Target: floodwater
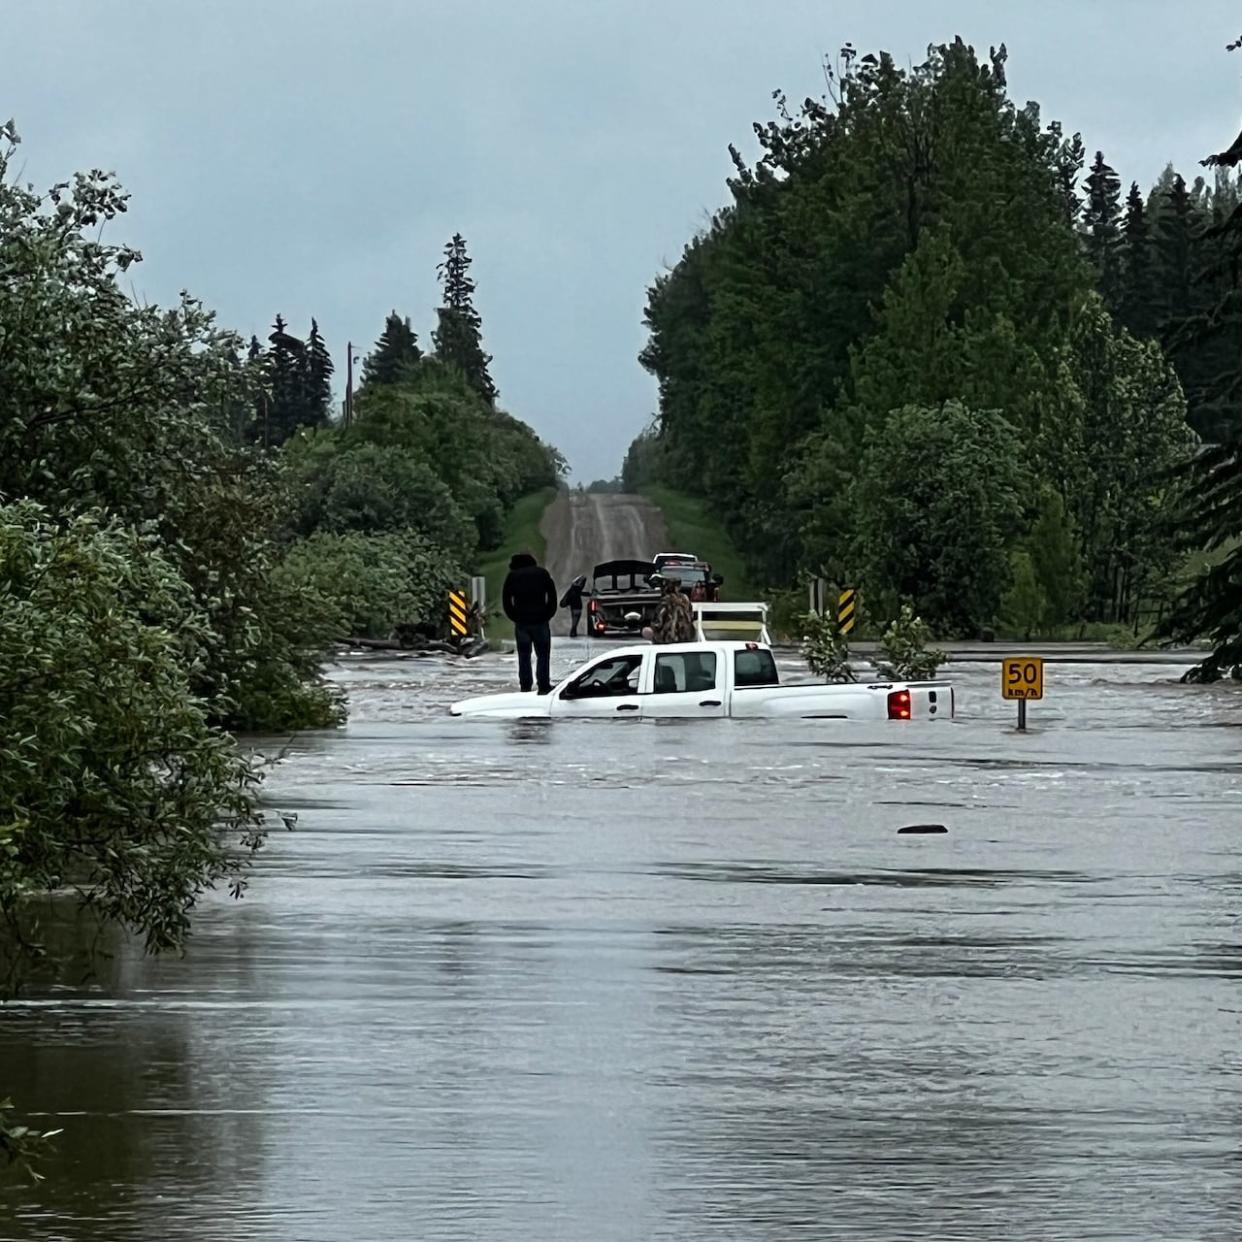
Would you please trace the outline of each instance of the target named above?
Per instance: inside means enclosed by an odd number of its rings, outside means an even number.
[[[959,688],[957,721],[919,725],[820,722],[464,722],[443,715],[447,701],[512,679],[511,662],[492,657],[452,671],[429,661],[351,664],[337,673],[353,695],[354,719],[343,733],[298,738],[268,784],[272,802],[300,813],[297,831],[272,837],[246,897],[205,902],[186,959],[153,961],[123,950],[98,987],[33,996],[0,1012],[0,1077],[38,1124],[66,1127],[43,1187],[0,1195],[0,1238],[71,1241],[230,1239],[375,1242],[415,1239],[1230,1239],[1242,1236],[1242,701],[1236,687],[1181,688],[1170,665],[1049,666],[1047,693],[1019,737],[993,665],[949,666]],[[898,827],[944,823],[946,836],[897,836]],[[559,644],[560,666],[583,650]]]

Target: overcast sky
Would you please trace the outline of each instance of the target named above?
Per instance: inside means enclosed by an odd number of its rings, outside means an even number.
[[[1227,56],[1223,45],[1242,32],[1242,6],[1222,0],[1043,0],[1039,3],[905,0],[396,0],[17,0],[5,8],[0,116],[14,115],[23,138],[24,178],[42,186],[92,165],[115,170],[134,197],[121,236],[146,255],[134,278],[140,296],[166,303],[184,286],[215,308],[226,325],[264,337],[277,311],[302,335],[315,315],[337,361],[342,392],[346,339],[370,347],[391,307],[409,315],[424,342],[434,326],[435,268],[446,238],[461,230],[473,254],[478,303],[503,405],[565,451],[577,479],[614,475],[629,442],[656,410],[655,385],[638,364],[646,285],[725,198],[731,141],[752,152],[751,121],[772,116],[771,91],[782,87],[793,99],[822,92],[821,55],[850,40],[861,51],[887,48],[903,61],[921,59],[928,43],[960,35],[980,49],[1007,43],[1011,94],[1031,99],[1145,188],[1171,159],[1190,176],[1200,156],[1227,145],[1238,128],[1242,52]]]

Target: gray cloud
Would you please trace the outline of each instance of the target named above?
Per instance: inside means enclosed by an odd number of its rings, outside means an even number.
[[[424,339],[434,323],[435,266],[446,237],[460,229],[474,254],[479,304],[503,404],[564,450],[579,479],[611,474],[655,407],[654,385],[636,363],[646,284],[725,198],[729,142],[751,149],[751,121],[769,118],[774,87],[796,98],[821,92],[820,54],[847,41],[917,61],[929,43],[961,35],[978,47],[1007,42],[1012,94],[1034,99],[1144,188],[1171,159],[1190,174],[1198,157],[1232,138],[1242,58],[1227,58],[1222,47],[1242,30],[1236,4],[1205,0],[1180,10],[1162,0],[1045,0],[1040,5],[789,0],[777,7],[744,0],[486,2],[219,0],[197,5],[166,0],[43,0],[6,13],[6,88],[0,111],[18,120],[26,178],[43,185],[89,165],[116,169],[135,197],[122,234],[147,256],[134,278],[141,295],[165,302],[187,286],[242,332],[263,334],[277,310],[299,331],[314,314],[341,364],[347,337],[369,347],[392,306],[411,316]]]

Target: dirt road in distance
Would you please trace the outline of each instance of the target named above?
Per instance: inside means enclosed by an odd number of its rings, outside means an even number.
[[[576,575],[583,574],[589,577],[594,566],[605,561],[623,559],[649,559],[660,551],[675,550],[666,547],[668,536],[663,518],[658,508],[641,496],[626,494],[580,493],[563,490],[544,513],[540,529],[546,540],[546,563],[561,594]],[[552,623],[553,634],[568,634],[570,622],[568,610],[561,610]]]

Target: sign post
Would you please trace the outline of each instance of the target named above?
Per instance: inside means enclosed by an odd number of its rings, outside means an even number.
[[[486,578],[482,576],[472,576],[471,581],[471,606],[475,613],[479,638],[485,638],[486,608],[487,603],[486,594]]]
[[[809,586],[809,611],[813,614],[820,616],[824,615],[827,593],[825,580],[819,576],[811,579]]]
[[[1028,701],[1042,701],[1044,681],[1043,658],[1021,656],[1017,657],[1006,657],[1002,662],[1001,694],[1003,699],[1017,701],[1018,707],[1017,730],[1026,731],[1026,705]]]

